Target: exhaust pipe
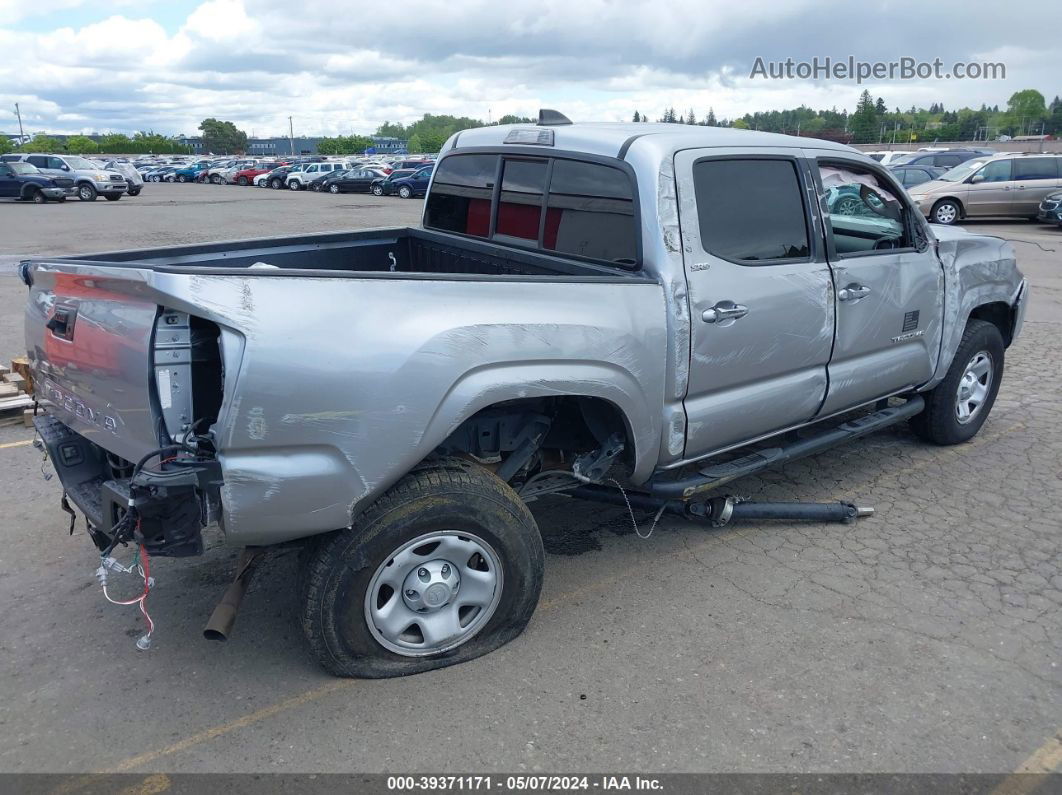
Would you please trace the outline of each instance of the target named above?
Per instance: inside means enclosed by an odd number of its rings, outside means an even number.
[[[238,611],[257,566],[265,555],[265,549],[244,547],[238,560],[236,574],[233,581],[214,610],[203,631],[204,638],[208,640],[223,641],[227,640],[232,631]]]

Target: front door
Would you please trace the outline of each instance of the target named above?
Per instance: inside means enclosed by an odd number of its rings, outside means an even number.
[[[820,414],[825,416],[921,385],[932,377],[939,354],[943,314],[943,271],[927,239],[924,223],[903,192],[883,170],[836,153],[808,152],[810,157],[818,156],[817,175],[823,200],[823,214],[836,303],[836,337],[829,366],[829,392]]]
[[[688,421],[685,457],[695,458],[808,421],[816,415],[827,392],[826,368],[833,340],[834,324],[830,274],[812,205],[810,175],[805,160],[787,149],[738,150],[704,149],[680,151],[675,157],[684,259],[691,316],[691,359],[685,407]]]
[[[1010,214],[1013,197],[1012,168],[1012,159],[989,162],[968,178],[966,187],[966,215],[971,216],[1000,215]]]

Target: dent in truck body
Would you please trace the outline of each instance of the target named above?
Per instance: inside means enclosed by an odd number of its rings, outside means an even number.
[[[1025,280],[1017,267],[1013,246],[1003,239],[986,235],[975,235],[958,228],[930,225],[930,230],[935,238],[938,255],[944,270],[943,308],[943,335],[940,355],[933,377],[922,389],[927,391],[943,380],[959,346],[967,322],[973,311],[979,307],[995,303],[1004,303],[1013,310]],[[1009,340],[1010,335],[1005,333],[1004,338]],[[1028,296],[1023,296],[1026,306]]]

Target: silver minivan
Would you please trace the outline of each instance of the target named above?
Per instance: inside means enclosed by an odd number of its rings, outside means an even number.
[[[74,179],[78,198],[83,201],[94,201],[100,195],[111,201],[118,201],[127,190],[127,180],[122,174],[105,168],[101,163],[92,161],[77,155],[53,154],[33,154],[4,155],[3,159],[9,161],[17,160],[30,163],[49,176]]]
[[[1062,155],[1034,153],[1005,153],[967,161],[946,172],[937,179],[913,187],[909,193],[923,214],[933,223],[952,224],[965,217],[996,216],[1014,216],[1036,219],[1040,202],[1047,195],[1062,187]]]

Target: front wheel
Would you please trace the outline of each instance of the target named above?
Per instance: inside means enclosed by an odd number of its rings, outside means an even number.
[[[141,189],[136,189],[128,191],[128,195],[134,197],[139,195],[141,191]]]
[[[954,201],[949,199],[940,201],[935,205],[931,211],[931,221],[943,225],[951,225],[957,222],[961,216],[961,211],[959,205]]]
[[[82,201],[95,201],[98,195],[98,194],[94,186],[88,183],[84,183],[78,186],[78,198]]]
[[[284,186],[280,179],[272,179],[269,184],[271,188],[276,189],[280,189]]]
[[[445,459],[411,472],[363,513],[350,528],[325,537],[304,551],[300,581],[301,623],[312,652],[322,666],[335,675],[374,678],[404,676],[468,661],[496,649],[518,636],[528,623],[538,601],[543,576],[544,556],[542,541],[533,517],[513,490],[488,470],[464,459]]]
[[[299,181],[292,181],[288,183],[288,188],[293,191],[298,191],[301,189],[301,185]]]
[[[333,194],[340,194],[340,188],[338,184],[333,184],[329,186],[329,192]]]
[[[384,191],[382,187],[378,185],[374,185],[371,189],[372,194],[375,196],[383,196]]]
[[[399,196],[404,199],[410,199],[412,196],[412,190],[407,186],[402,186],[399,191]]]
[[[967,441],[976,435],[986,420],[997,396],[1004,368],[1004,343],[999,328],[985,321],[973,319],[967,325],[960,343],[945,378],[925,396],[926,408],[910,421],[913,429],[924,440],[940,445],[953,445]]]
[[[177,177],[177,181],[181,183],[185,183],[189,180],[188,179],[185,175],[181,175]]]
[[[33,203],[42,204],[47,203],[47,198],[43,192],[38,189],[34,189],[30,195],[30,199]]]

